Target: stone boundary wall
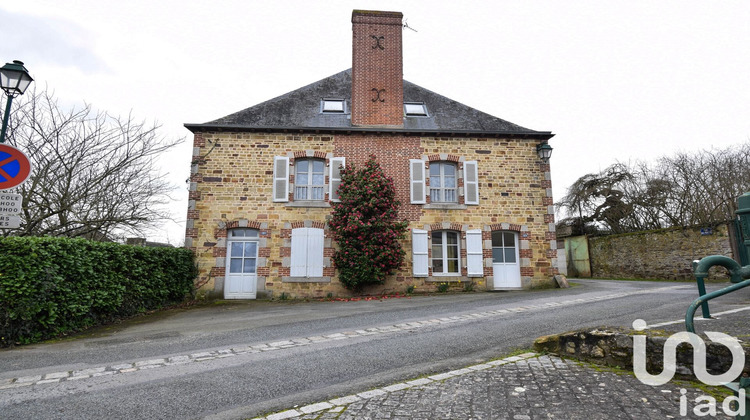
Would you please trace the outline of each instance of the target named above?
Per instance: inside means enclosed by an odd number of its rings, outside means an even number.
[[[713,235],[701,235],[700,228],[681,228],[623,234],[589,238],[589,249],[592,277],[599,278],[667,279],[684,280],[694,279],[692,271],[692,261],[711,255],[723,255],[734,259],[731,244],[731,239],[727,223],[713,227]],[[718,266],[711,269],[709,278],[727,278],[726,271]]]
[[[541,337],[534,341],[534,351],[556,354],[564,358],[570,358],[613,367],[617,367],[629,370],[633,370],[633,335],[637,333],[630,329],[606,327],[582,330]],[[720,344],[712,342],[704,334],[699,334],[706,343],[706,370],[713,375],[721,374],[729,370],[732,365],[732,357],[728,348]],[[651,333],[647,334],[646,347],[646,366],[648,373],[657,374],[663,371],[664,346],[668,337]],[[693,368],[693,349],[688,343],[682,343],[677,346],[676,359],[676,376],[687,379],[695,379]],[[742,375],[750,375],[750,350],[750,346],[744,344],[746,360]]]

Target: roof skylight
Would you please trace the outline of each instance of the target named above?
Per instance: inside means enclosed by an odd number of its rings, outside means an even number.
[[[404,109],[405,115],[410,116],[427,116],[427,111],[424,103],[404,103]]]
[[[342,99],[324,99],[322,102],[322,112],[327,113],[345,113],[345,101]]]

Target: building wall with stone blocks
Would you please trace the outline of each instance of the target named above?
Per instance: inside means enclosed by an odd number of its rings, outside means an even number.
[[[316,158],[326,163],[326,187],[330,182],[328,169],[334,158],[344,157],[347,163],[361,165],[373,154],[386,174],[394,179],[401,217],[409,221],[409,229],[427,230],[429,236],[435,230],[449,229],[461,233],[461,275],[454,277],[414,277],[412,270],[412,239],[408,232],[403,243],[406,259],[401,269],[384,284],[364,289],[365,294],[402,292],[412,285],[419,291],[433,291],[443,282],[457,288],[473,283],[475,290],[493,290],[491,234],[498,229],[518,233],[521,278],[523,288],[550,286],[556,270],[556,248],[549,165],[542,162],[535,151],[538,140],[518,138],[423,137],[413,135],[361,133],[349,134],[262,133],[252,132],[196,132],[194,139],[186,243],[196,254],[199,266],[198,285],[200,290],[216,297],[223,295],[227,250],[227,230],[238,227],[258,228],[260,238],[257,264],[258,296],[322,297],[352,295],[338,281],[331,259],[336,245],[326,224],[331,212],[327,189],[325,200],[314,203],[294,201],[294,160],[304,158]],[[426,166],[432,161],[448,161],[457,164],[459,200],[453,205],[428,203],[419,205],[410,203],[410,159],[423,159]],[[291,231],[299,227],[323,228],[324,238],[322,275],[304,282],[290,275]],[[482,230],[484,269],[483,276],[468,277],[466,258],[466,231]],[[278,156],[289,158],[289,202],[273,201],[274,158]],[[480,205],[466,205],[463,200],[463,165],[470,161],[477,161]]]

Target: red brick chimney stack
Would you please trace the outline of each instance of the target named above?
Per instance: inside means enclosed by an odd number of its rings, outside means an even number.
[[[353,46],[352,85],[352,99],[351,112],[352,124],[356,126],[382,126],[403,127],[403,75],[402,52],[402,13],[396,12],[354,10],[352,14]]]

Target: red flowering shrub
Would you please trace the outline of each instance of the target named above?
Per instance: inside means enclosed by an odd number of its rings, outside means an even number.
[[[333,256],[334,263],[339,272],[339,279],[346,288],[359,291],[364,286],[370,284],[383,284],[387,276],[400,267],[404,259],[404,252],[399,242],[404,236],[408,225],[408,221],[397,221],[399,203],[395,198],[393,180],[385,175],[373,155],[361,170],[352,165],[341,170],[341,183],[338,191],[341,202],[332,203],[333,211],[329,225],[338,244],[338,249]]]

